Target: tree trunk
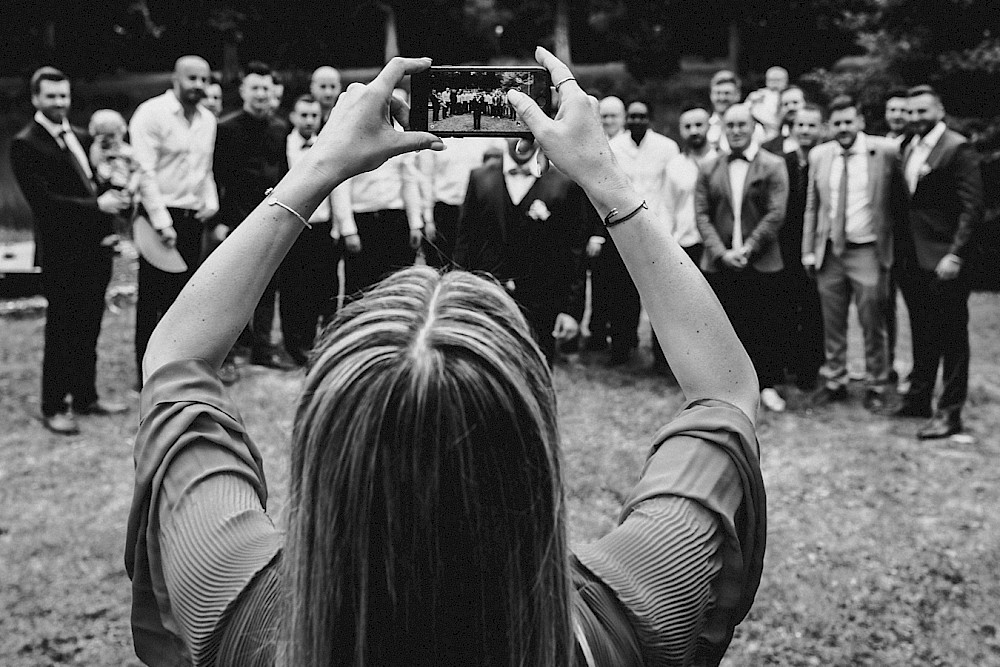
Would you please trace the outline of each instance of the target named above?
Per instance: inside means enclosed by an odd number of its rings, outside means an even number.
[[[45,22],[43,30],[43,46],[47,60],[52,60],[56,52],[56,26],[54,20],[49,20]]]
[[[384,30],[385,38],[384,63],[388,63],[388,61],[400,54],[398,42],[398,31],[395,10],[387,3],[378,3],[378,6],[384,14],[385,19]]]
[[[555,10],[554,33],[554,43],[555,55],[566,64],[571,64],[571,58],[569,20],[569,4],[568,0],[556,0]]]

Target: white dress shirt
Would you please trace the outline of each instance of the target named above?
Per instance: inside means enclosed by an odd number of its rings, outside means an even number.
[[[307,138],[302,136],[298,131],[293,129],[286,139],[286,153],[289,169],[293,167],[311,147],[316,137]],[[328,222],[333,218],[332,211],[332,205],[333,193],[322,200],[316,210],[309,219],[310,223]],[[338,234],[331,234],[336,238]]]
[[[218,211],[218,196],[213,170],[213,161],[217,122],[213,112],[197,104],[190,123],[185,116],[183,107],[173,90],[169,90],[140,104],[131,118],[129,132],[136,158],[146,171],[153,174],[166,207],[213,213]]]
[[[423,229],[420,185],[413,153],[406,153],[389,159],[374,170],[356,175],[343,184],[342,194],[334,198],[334,215],[340,226],[341,235],[346,237],[358,233],[354,214],[375,212],[383,210],[405,210],[407,217],[408,225],[411,230]]]
[[[522,165],[517,164],[506,150],[503,156],[503,171],[506,187],[511,200],[514,205],[520,205],[540,174],[537,161],[537,153],[533,155]]]
[[[944,121],[940,121],[923,137],[912,137],[911,142],[912,150],[905,166],[905,175],[910,193],[914,193],[921,176],[921,172],[930,154],[947,129]]]
[[[63,119],[62,123],[58,124],[51,122],[39,109],[34,116],[34,120],[42,126],[56,141],[60,148],[67,149],[71,152],[86,175],[93,181],[93,173],[87,155],[72,129],[67,119]]]
[[[728,172],[732,197],[732,204],[734,223],[731,248],[735,250],[742,248],[744,242],[742,230],[742,205],[745,183],[750,164],[754,159],[759,149],[756,143],[752,142],[743,152],[745,160],[734,160],[728,163]]]
[[[416,159],[421,178],[422,202],[427,219],[431,219],[434,205],[437,201],[454,206],[462,205],[465,199],[471,172],[475,168],[482,166],[485,153],[491,149],[498,150],[503,154],[507,153],[506,141],[498,138],[476,137],[442,139],[447,147],[444,151],[425,150],[418,153]]]
[[[867,142],[865,134],[859,132],[854,143],[849,149],[845,240],[851,243],[868,243],[876,241],[868,192],[869,179]],[[834,157],[831,165],[829,186],[831,195],[830,216],[831,225],[837,224],[836,216],[840,206],[840,188],[844,165],[843,148],[838,142],[834,147]]]
[[[681,152],[675,141],[650,129],[645,134],[640,144],[636,145],[632,138],[631,132],[627,130],[610,139],[609,144],[616,158],[640,196],[644,198],[652,215],[661,220],[666,220],[667,216],[664,204],[664,194],[667,182],[667,163]]]
[[[667,163],[667,181],[664,198],[667,220],[676,241],[683,247],[689,247],[703,241],[697,228],[694,201],[694,194],[700,165],[717,157],[717,151],[709,149],[705,156],[698,158],[689,153],[680,153]]]

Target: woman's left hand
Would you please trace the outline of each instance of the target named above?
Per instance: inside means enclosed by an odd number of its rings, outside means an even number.
[[[394,57],[383,69],[372,82],[366,85],[354,82],[341,94],[310,155],[315,156],[314,169],[335,184],[360,173],[373,170],[393,156],[422,149],[443,150],[445,144],[437,137],[427,132],[400,132],[393,126],[393,119],[405,129],[409,124],[409,105],[391,94],[405,76],[425,70],[432,64],[429,58],[408,58]]]

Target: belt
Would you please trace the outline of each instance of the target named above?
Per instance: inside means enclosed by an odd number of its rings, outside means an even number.
[[[170,214],[172,218],[194,218],[198,212],[198,211],[191,209],[168,207],[167,209]]]

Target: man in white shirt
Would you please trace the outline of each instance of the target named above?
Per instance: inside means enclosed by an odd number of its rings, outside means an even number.
[[[667,185],[667,163],[680,152],[675,141],[650,129],[652,106],[647,100],[634,100],[627,105],[625,131],[610,139],[609,144],[616,158],[637,191],[644,198],[649,209],[658,219],[665,220],[664,195]],[[637,330],[641,308],[638,293],[610,237],[606,236],[599,256],[600,270],[605,276],[607,291],[606,311],[608,316],[611,354],[609,361],[613,365],[627,363],[631,350],[638,345]]]
[[[704,243],[701,266],[753,362],[757,372],[762,404],[771,411],[783,411],[786,404],[775,388],[784,381],[781,351],[775,344],[780,329],[773,304],[775,293],[781,289],[780,274],[783,264],[777,239],[778,231],[785,220],[788,189],[788,177],[784,160],[760,148],[753,140],[755,122],[747,105],[737,104],[728,109],[723,118],[730,152],[707,163],[700,169],[695,192],[695,208],[697,224]]]
[[[764,125],[767,139],[775,137],[779,132],[783,117],[780,107],[780,95],[787,88],[789,81],[788,71],[784,68],[779,66],[772,66],[765,72],[765,87],[754,91],[749,94],[746,101],[750,106],[754,117]]]
[[[679,128],[684,150],[667,162],[664,198],[665,218],[675,239],[696,265],[700,263],[703,247],[696,220],[694,199],[699,170],[708,163],[716,159],[718,154],[708,143],[707,136],[709,113],[704,108],[695,106],[684,109],[679,118]],[[655,369],[665,373],[668,369],[665,358],[654,334],[652,340]]]
[[[279,307],[285,348],[292,360],[302,366],[314,344],[317,326],[321,322],[328,323],[336,310],[339,283],[337,273],[340,260],[339,229],[333,216],[333,204],[335,193],[330,194],[320,204],[309,220],[311,228],[304,229],[296,240],[282,264]],[[287,137],[286,148],[288,165],[291,169],[312,146],[318,133],[322,116],[322,106],[309,94],[301,96],[296,100],[290,115],[292,130]]]
[[[70,435],[80,432],[74,414],[107,414],[124,411],[126,406],[107,402],[98,396],[96,388],[97,341],[105,308],[105,291],[111,276],[113,254],[110,239],[114,231],[113,216],[128,208],[130,201],[114,188],[99,196],[85,149],[91,140],[83,130],[70,126],[67,117],[71,101],[71,86],[65,75],[51,66],[37,69],[30,80],[31,100],[36,112],[32,121],[16,135],[11,144],[11,168],[32,211],[44,292],[47,300],[41,384],[41,408],[43,425],[55,434]]]
[[[314,71],[310,80],[310,94],[320,103],[322,110],[322,115],[320,127],[324,125],[342,90],[341,76],[338,70],[331,66],[321,66]]]
[[[401,268],[412,265],[423,238],[423,210],[419,177],[413,153],[407,153],[389,159],[374,170],[357,175],[343,184],[343,196],[336,199],[337,208],[334,212],[340,222],[340,230],[345,246],[345,298],[351,299],[389,274]],[[404,101],[407,92],[397,89],[393,94]]]
[[[828,123],[835,139],[813,149],[809,155],[809,177],[802,240],[802,264],[817,280],[824,322],[825,362],[819,372],[825,383],[813,396],[814,406],[847,399],[847,329],[849,304],[853,300],[856,305],[864,339],[866,376],[865,408],[874,411],[884,410],[889,373],[883,302],[887,295],[888,274],[893,262],[893,232],[900,219],[902,196],[902,183],[897,152],[894,143],[878,137],[870,137],[861,132],[864,120],[852,97],[840,96],[831,103]]]
[[[489,155],[495,153],[503,154],[508,148],[501,138],[473,137],[443,139],[448,149],[444,151],[421,151],[415,156],[420,175],[424,229],[423,254],[427,265],[435,267],[451,266],[457,234],[457,228],[460,208],[465,199],[471,172],[482,165]]]
[[[908,101],[907,90],[903,88],[893,88],[886,94],[884,104],[884,117],[887,127],[886,138],[896,140],[900,145],[910,138],[909,133]]]
[[[141,379],[141,362],[150,334],[200,264],[205,226],[219,210],[219,202],[213,168],[217,123],[215,115],[201,104],[211,75],[208,63],[198,56],[184,56],[176,61],[171,89],[140,104],[131,118],[129,132],[136,159],[155,179],[173,223],[172,227],[158,230],[165,245],[175,244],[188,269],[178,274],[164,272],[140,258],[136,315],[135,345],[138,374]],[[224,233],[222,229],[213,229],[209,232],[220,238]],[[228,367],[223,377],[229,378]]]
[[[736,74],[728,70],[720,70],[713,75],[710,84],[710,100],[713,111],[710,117],[707,138],[710,145],[720,153],[727,152],[729,148],[727,136],[725,130],[723,118],[729,108],[740,101],[741,93],[741,81]],[[754,121],[752,140],[759,147],[766,139],[765,131],[762,124]]]
[[[624,131],[625,123],[626,111],[624,103],[621,99],[615,96],[608,96],[601,99],[599,103],[599,111],[603,128],[607,137],[610,139]]]

